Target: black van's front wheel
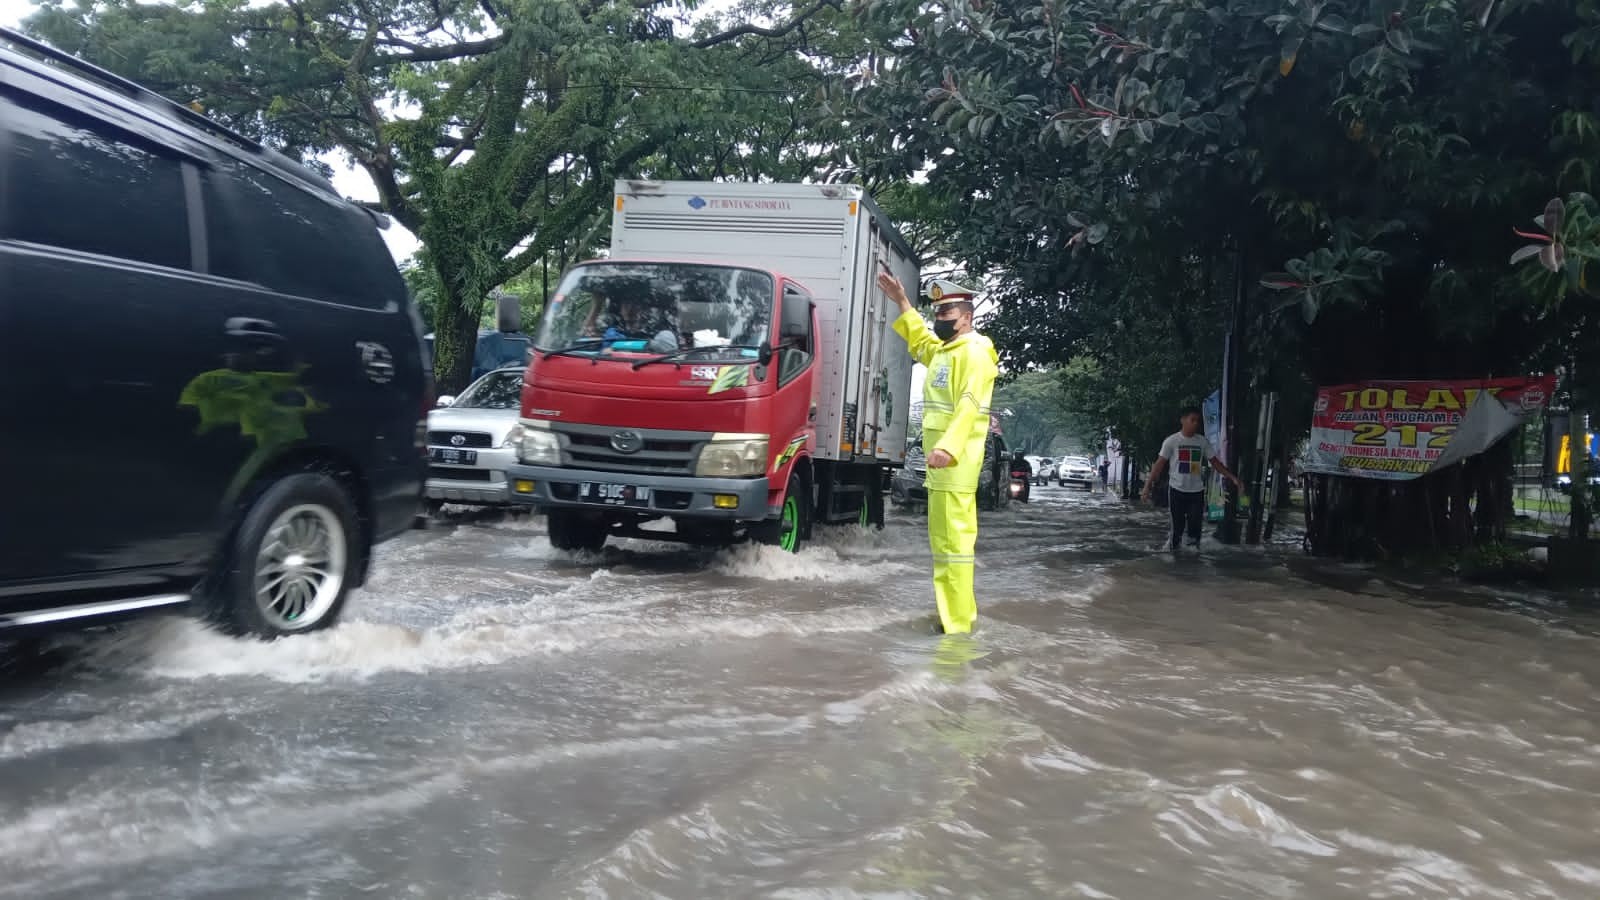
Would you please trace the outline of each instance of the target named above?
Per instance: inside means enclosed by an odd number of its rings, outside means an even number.
[[[335,622],[346,600],[360,554],[359,529],[354,507],[346,489],[336,479],[319,473],[299,473],[275,481],[254,501],[231,542],[211,603],[211,617],[227,631],[269,638],[318,630]]]

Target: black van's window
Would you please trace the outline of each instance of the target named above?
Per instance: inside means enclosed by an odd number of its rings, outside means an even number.
[[[393,299],[392,290],[404,290],[379,235],[360,211],[315,195],[254,168],[228,161],[205,175],[207,216],[211,272],[220,276],[258,283],[281,293],[369,308],[382,308]]]
[[[20,103],[9,106],[5,126],[12,132],[9,168],[5,173],[8,206],[3,225],[5,238],[188,270],[192,261],[180,160],[121,139],[119,132],[73,112],[56,116]]]

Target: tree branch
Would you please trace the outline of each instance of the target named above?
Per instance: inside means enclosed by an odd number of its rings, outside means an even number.
[[[789,22],[773,27],[767,28],[751,24],[742,24],[726,31],[693,42],[690,46],[695,49],[704,49],[751,35],[766,37],[782,37],[794,31],[811,18],[825,9],[840,9],[842,0],[817,0],[813,4],[795,15]]]
[[[468,58],[490,54],[507,43],[508,37],[503,34],[490,38],[447,45],[431,46],[393,38],[380,39],[379,43],[385,46],[397,47],[410,51],[406,53],[374,54],[370,64],[374,67],[416,63],[437,62]]]
[[[534,240],[520,253],[501,262],[497,270],[498,283],[502,283],[525,271],[555,246],[555,242],[597,209],[604,208],[612,186],[611,180],[605,177],[597,158],[591,162],[591,177],[562,201],[554,210],[544,210],[537,223],[529,221],[526,229],[534,234]],[[664,142],[660,137],[649,137],[623,152],[607,167],[611,174],[620,176],[629,172],[638,162],[654,153]],[[549,227],[554,222],[564,222],[568,226],[565,230]]]

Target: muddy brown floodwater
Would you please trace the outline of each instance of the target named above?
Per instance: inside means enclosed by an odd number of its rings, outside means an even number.
[[[33,898],[368,897],[786,897],[911,896],[1098,898],[1600,897],[1600,619],[1557,598],[1387,583],[1360,569],[1309,563],[1293,548],[1221,549],[1178,561],[1157,552],[1162,520],[1099,495],[1042,488],[1031,505],[985,516],[980,550],[981,631],[968,638],[931,635],[928,557],[919,519],[897,513],[884,533],[834,529],[796,558],[760,548],[701,554],[637,541],[586,559],[552,552],[538,521],[472,522],[412,535],[384,548],[375,579],[333,632],[270,644],[226,639],[179,618],[61,639],[39,656],[14,649],[0,668],[0,896]]]

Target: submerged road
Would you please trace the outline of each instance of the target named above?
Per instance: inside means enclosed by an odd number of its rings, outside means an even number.
[[[833,529],[797,557],[750,547],[712,554],[632,541],[590,558],[552,552],[539,520],[484,521],[414,533],[383,548],[374,580],[329,633],[269,644],[227,639],[180,618],[61,639],[42,656],[0,660],[0,898],[961,896],[1110,898],[1600,897],[1600,617],[1546,597],[1392,584],[1356,568],[1311,564],[1294,549],[1213,549],[1200,559],[1160,555],[1161,518],[1100,495],[1038,488],[1034,503],[985,516],[980,551],[980,632],[967,638],[932,635],[928,553],[919,518],[897,513],[884,533]]]

